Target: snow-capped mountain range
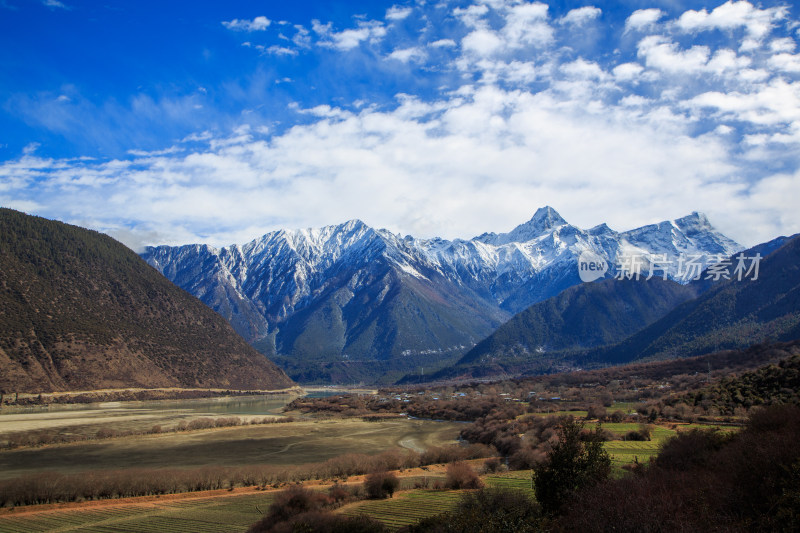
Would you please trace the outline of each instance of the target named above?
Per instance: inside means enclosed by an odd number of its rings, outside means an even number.
[[[688,254],[704,265],[738,252],[743,247],[715,230],[704,215],[695,212],[685,217],[618,233],[604,224],[585,230],[569,224],[551,206],[538,209],[531,220],[504,234],[487,233],[469,240],[418,239],[372,228],[357,220],[318,229],[272,232],[246,244],[219,248],[202,245],[149,247],[141,256],[168,278],[226,317],[240,334],[270,356],[286,356],[285,362],[380,361],[410,357],[409,364],[431,358],[432,354],[466,350],[510,316],[579,282],[577,262],[582,251],[591,250],[614,266],[623,254],[665,254],[669,259]],[[674,260],[667,275],[678,282],[688,281]]]

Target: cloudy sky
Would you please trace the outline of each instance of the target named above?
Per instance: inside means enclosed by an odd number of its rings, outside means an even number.
[[[618,231],[703,210],[721,231],[746,245],[800,231],[800,9],[786,2],[701,2],[677,0],[530,3],[522,0],[410,1],[181,2],[56,0],[0,0],[0,205],[105,231],[136,249],[146,244],[243,243],[273,229],[326,226],[358,217],[370,225],[420,237],[468,238],[486,231],[507,231],[530,218],[538,206],[551,205],[573,224],[587,228],[605,221]]]

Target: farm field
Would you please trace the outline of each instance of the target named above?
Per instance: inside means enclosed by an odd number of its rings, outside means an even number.
[[[27,474],[50,471],[65,473],[73,473],[94,470],[122,470],[128,468],[186,468],[208,466],[241,466],[253,464],[298,465],[319,462],[348,453],[377,453],[391,449],[418,449],[455,442],[461,425],[457,423],[399,419],[390,421],[366,422],[359,419],[299,421],[291,423],[233,427],[156,435],[145,435],[0,451],[0,480]]]
[[[102,502],[98,505],[86,505],[72,508],[33,512],[22,511],[18,514],[0,514],[0,530],[4,533],[96,533],[108,532],[155,533],[183,532],[212,533],[244,531],[261,517],[272,502],[276,492],[252,493],[218,497],[195,497],[176,500],[144,498],[139,502],[123,504],[115,502]]]
[[[99,429],[109,429],[121,432],[146,432],[157,425],[166,430],[195,418],[202,417],[237,416],[244,420],[267,417],[277,417],[284,406],[297,397],[296,393],[284,395],[224,397],[209,399],[183,400],[167,400],[136,402],[116,402],[18,407],[4,405],[0,411],[0,446],[13,432],[48,431],[56,434],[73,435],[86,437],[95,435]]]
[[[483,478],[486,485],[490,487],[497,487],[505,489],[513,489],[523,491],[533,496],[533,491],[531,488],[531,470],[522,470],[520,471],[512,471],[500,474],[487,475]]]
[[[463,491],[446,491],[422,489],[398,493],[391,499],[377,500],[366,500],[343,507],[339,512],[349,516],[357,516],[361,514],[365,514],[383,523],[390,528],[395,529],[417,523],[419,520],[451,510],[456,506]]]

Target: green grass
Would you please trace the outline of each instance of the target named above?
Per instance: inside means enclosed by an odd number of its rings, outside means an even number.
[[[262,517],[258,509],[264,513],[274,499],[274,493],[248,495],[159,502],[140,505],[110,505],[94,509],[80,509],[58,510],[16,516],[8,515],[0,517],[0,530],[4,533],[91,533],[98,532],[163,533],[178,532],[215,533],[244,531]]]
[[[514,489],[523,491],[533,495],[533,491],[531,487],[531,470],[521,470],[519,471],[512,471],[500,474],[495,474],[484,477],[485,484],[489,487],[496,487],[506,489]]]
[[[737,432],[741,430],[741,426],[730,426],[724,425],[706,424],[693,423],[689,424],[685,424],[676,426],[677,431],[687,431],[692,429],[713,430],[717,430],[728,433],[732,433]]]
[[[422,487],[432,487],[437,482],[444,483],[446,476],[433,474],[434,475],[399,477],[400,483],[399,490],[410,490],[416,488],[417,486]]]
[[[394,529],[409,525],[415,524],[421,519],[437,515],[454,509],[463,493],[459,491],[417,490],[399,494],[393,498],[382,500],[367,500],[344,508],[341,513],[348,516],[357,516],[363,514],[380,521],[388,527]]]
[[[634,411],[639,404],[639,402],[614,402],[611,406],[607,408],[608,413],[612,413],[619,410],[625,413],[629,412]]]

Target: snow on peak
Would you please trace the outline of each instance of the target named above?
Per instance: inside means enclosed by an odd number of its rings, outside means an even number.
[[[477,238],[482,242],[497,245],[502,245],[512,243],[522,243],[529,242],[551,232],[555,229],[568,224],[567,222],[556,210],[549,206],[538,208],[534,215],[529,221],[514,228],[511,232],[502,234],[486,233]]]
[[[504,234],[487,233],[469,240],[418,239],[371,227],[359,220],[313,229],[275,231],[242,246],[233,246],[217,250],[207,246],[165,247],[151,248],[142,255],[169,278],[197,295],[235,293],[251,303],[268,321],[280,320],[312,303],[343,280],[364,280],[370,277],[364,274],[388,267],[426,283],[452,283],[494,300],[505,309],[515,312],[530,304],[553,295],[578,281],[577,258],[583,250],[590,250],[614,264],[626,250],[646,254],[666,254],[671,257],[683,254],[700,254],[704,263],[717,261],[719,255],[730,256],[741,249],[739,245],[715,230],[704,215],[696,212],[679,219],[646,226],[625,232],[617,232],[603,224],[584,230],[568,224],[552,207],[543,207],[527,222]],[[222,290],[207,282],[212,277],[231,288]],[[683,281],[678,271],[669,271],[671,279]],[[232,302],[229,307],[236,308],[240,303]]]

